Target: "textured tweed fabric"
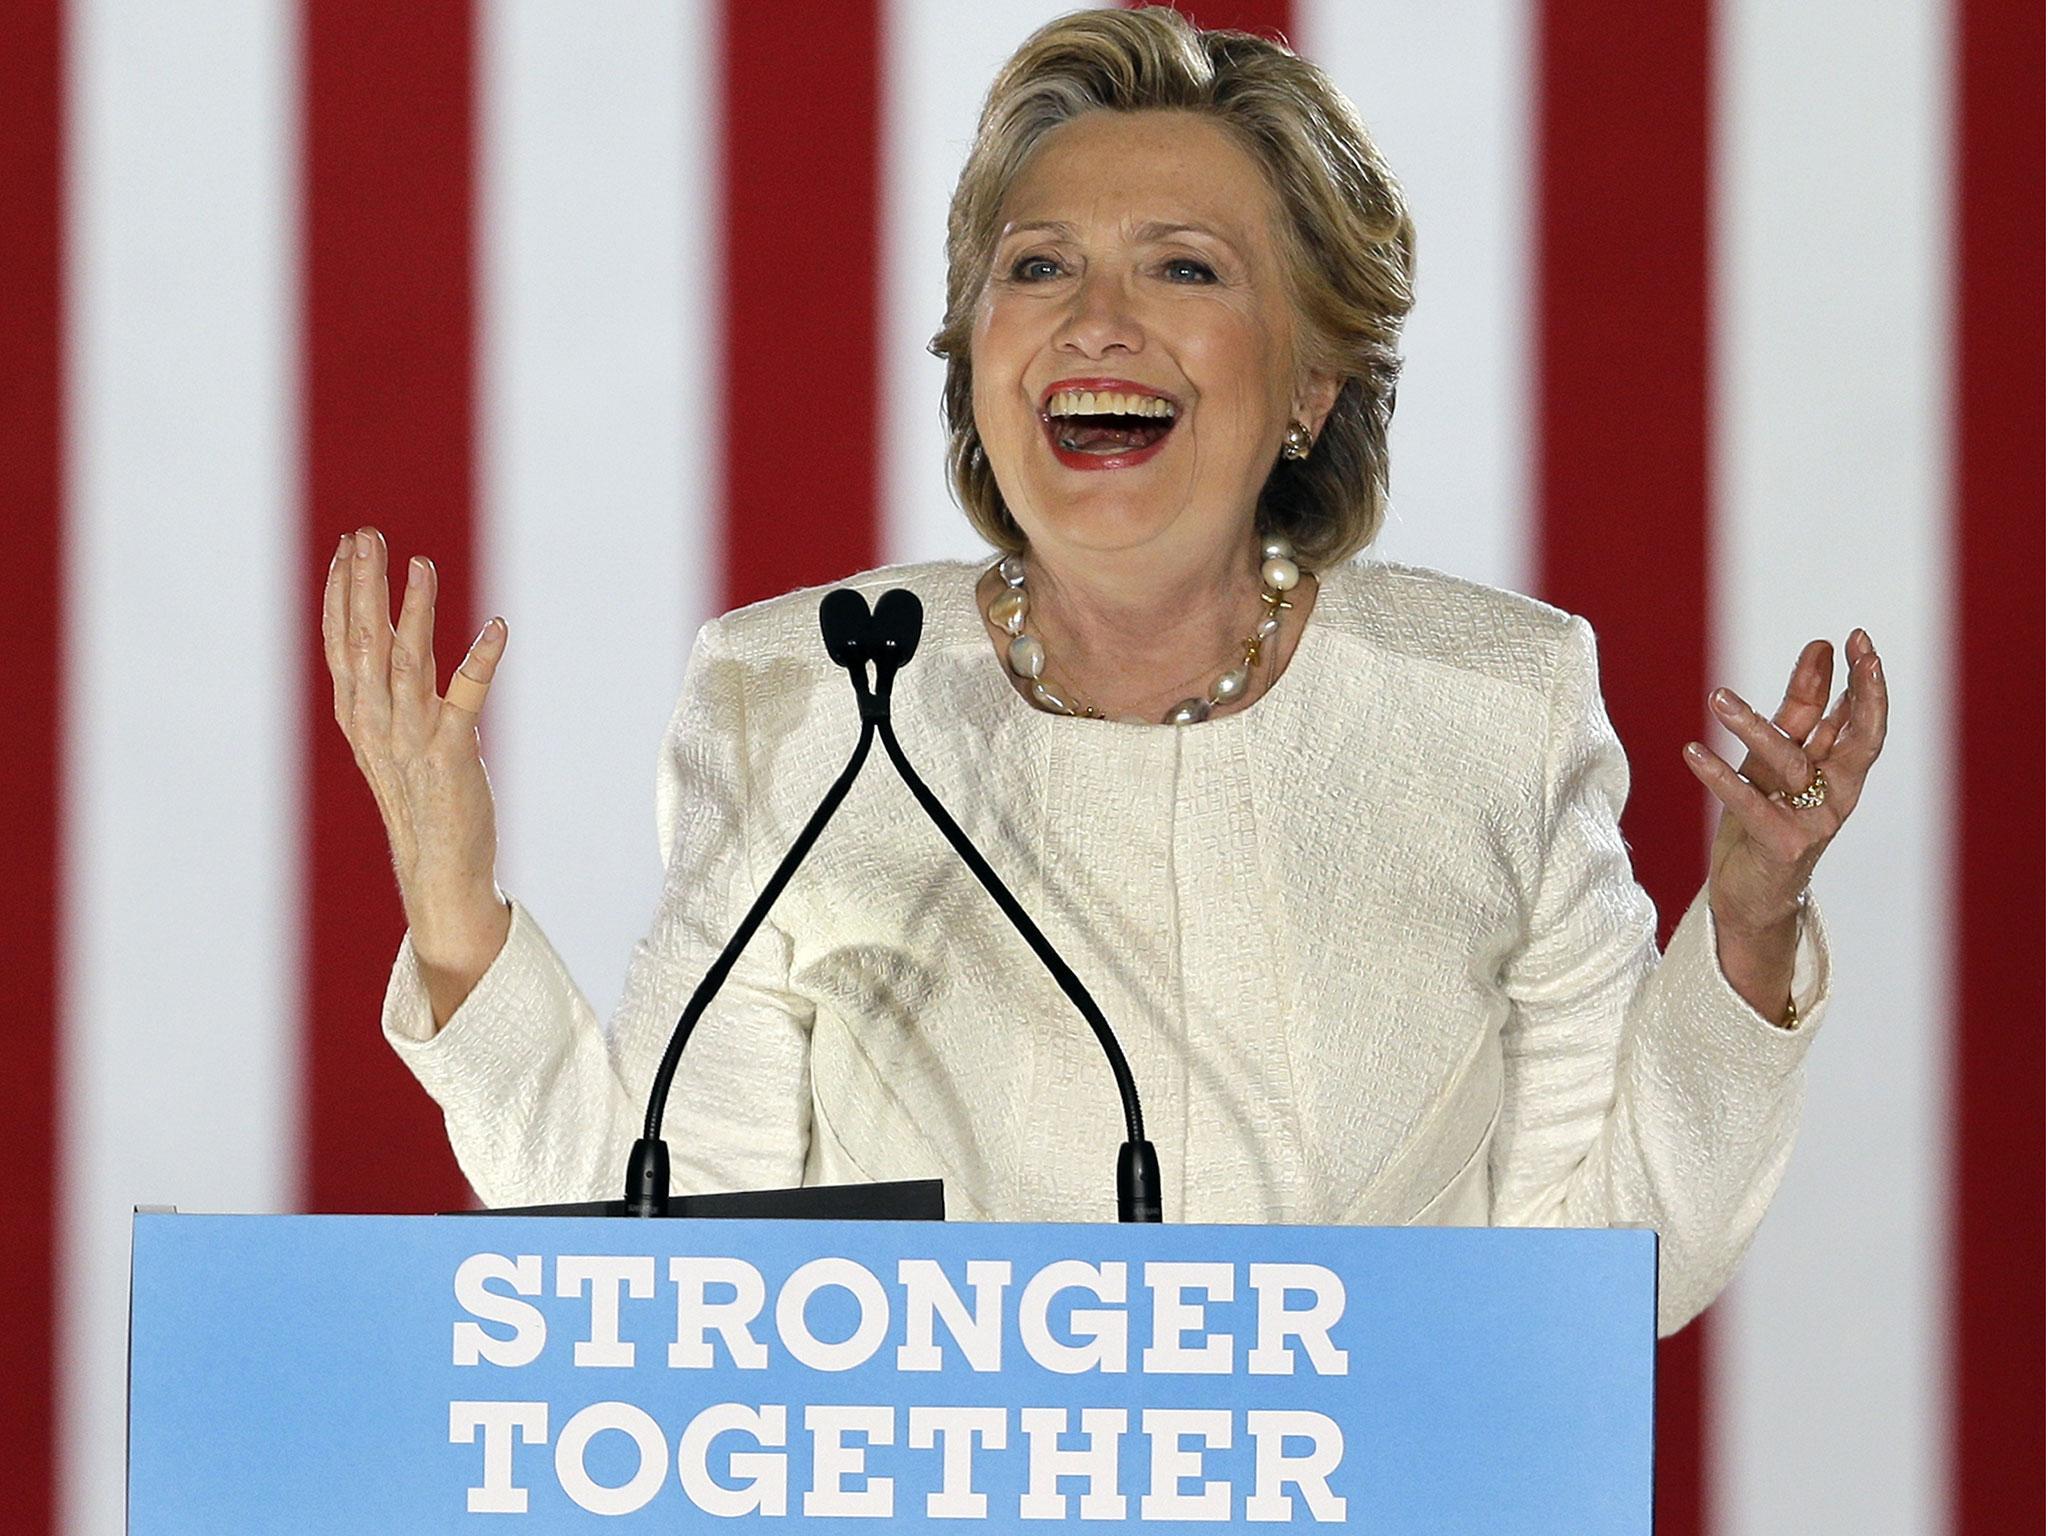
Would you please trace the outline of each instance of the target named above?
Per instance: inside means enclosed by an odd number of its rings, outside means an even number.
[[[1751,1011],[1721,975],[1703,896],[1659,958],[1652,905],[1633,880],[1617,823],[1628,772],[1600,702],[1590,627],[1531,600],[1414,569],[1367,563],[1330,571],[1287,673],[1247,711],[1189,729],[1074,720],[1032,710],[1004,680],[973,603],[977,567],[949,562],[874,571],[853,585],[916,590],[928,611],[924,647],[897,685],[896,721],[907,754],[1099,998],[1128,1051],[1161,1160],[1169,1221],[1653,1225],[1663,1235],[1660,1326],[1670,1332],[1703,1308],[1726,1282],[1776,1187],[1797,1129],[1802,1060],[1826,1010],[1827,953],[1818,911],[1807,908],[1794,987],[1803,1023],[1786,1031]],[[1112,1220],[1119,1105],[1092,1036],[877,754],[692,1040],[667,1117],[679,1188],[722,1189],[938,1175],[955,1217]],[[858,730],[850,686],[823,655],[810,591],[729,614],[701,631],[658,769],[658,816],[667,883],[614,1019],[602,1025],[523,906],[498,961],[437,1034],[408,947],[393,968],[385,1035],[442,1107],[462,1169],[492,1205],[614,1195],[655,1063],[679,1007],[843,762]]]

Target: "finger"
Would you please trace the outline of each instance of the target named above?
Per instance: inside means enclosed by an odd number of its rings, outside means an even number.
[[[1807,739],[1804,745],[1809,761],[1819,765],[1827,762],[1848,718],[1850,692],[1845,689],[1839,696],[1826,717]]]
[[[321,623],[324,656],[333,684],[337,718],[345,720],[350,689],[350,673],[346,636],[352,536],[344,534],[331,557],[323,592]]]
[[[394,704],[420,709],[433,699],[435,692],[434,660],[432,647],[437,576],[430,560],[416,556],[408,562],[406,586],[391,651],[390,674]]]
[[[1684,754],[1688,766],[1728,812],[1739,820],[1755,842],[1773,848],[1783,840],[1785,810],[1724,759],[1699,742],[1687,743]]]
[[[1835,746],[1834,760],[1861,778],[1880,753],[1888,730],[1888,689],[1876,648],[1868,647],[1852,663],[1848,689],[1848,717]]]
[[[494,617],[483,626],[450,682],[449,694],[443,701],[442,716],[450,729],[472,730],[482,707],[483,693],[492,683],[508,639],[508,628],[502,617]]]
[[[389,661],[392,635],[383,538],[374,529],[364,528],[355,534],[350,577],[348,640],[356,714],[376,720],[388,719],[390,702]]]
[[[1812,777],[1811,765],[1802,746],[1775,723],[1762,717],[1729,689],[1719,688],[1710,697],[1710,704],[1719,720],[1748,748],[1740,773],[1754,783],[1763,781],[1765,790],[1780,789],[1795,792],[1806,787]]]
[[[1826,639],[1816,639],[1806,644],[1793,668],[1783,700],[1772,716],[1773,722],[1795,741],[1804,740],[1822,718],[1828,706],[1833,674],[1833,648]]]

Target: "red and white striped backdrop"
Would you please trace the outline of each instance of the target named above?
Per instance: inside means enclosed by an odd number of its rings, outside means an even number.
[[[315,638],[315,584],[338,531],[372,520],[443,569],[446,667],[486,612],[509,615],[513,642],[486,731],[504,818],[504,869],[604,1006],[656,891],[651,762],[692,627],[714,609],[878,562],[973,548],[942,487],[935,360],[943,206],[992,68],[1060,0],[784,3],[12,0],[0,10],[0,690],[0,814],[10,866],[0,910],[11,1063],[0,1089],[12,1159],[0,1355],[13,1530],[120,1530],[127,1209],[136,1200],[229,1210],[433,1210],[465,1199],[434,1114],[376,1039],[376,1004],[401,923],[376,819],[330,720]],[[1996,1532],[2042,1528],[2042,12],[1993,0],[1196,0],[1204,21],[1281,29],[1351,92],[1413,196],[1421,247],[1386,552],[1546,595],[1596,621],[1612,710],[1638,771],[1627,825],[1642,877],[1672,918],[1702,873],[1707,808],[1678,757],[1712,678],[1771,699],[1802,639],[1867,624],[1885,652],[1898,718],[1875,787],[1818,881],[1836,933],[1840,986],[1790,1179],[1731,1295],[1665,1353],[1661,1529],[1671,1533]]]

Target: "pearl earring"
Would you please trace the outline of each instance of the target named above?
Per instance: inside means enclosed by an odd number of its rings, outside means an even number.
[[[1309,428],[1305,423],[1297,420],[1289,424],[1283,443],[1282,456],[1287,459],[1298,461],[1308,459],[1313,443]]]

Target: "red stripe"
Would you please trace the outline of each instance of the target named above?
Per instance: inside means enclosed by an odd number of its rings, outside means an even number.
[[[1709,630],[1709,331],[1710,5],[1704,0],[1645,6],[1630,0],[1545,0],[1539,28],[1539,167],[1537,271],[1537,464],[1541,595],[1592,620],[1600,639],[1604,690],[1612,719],[1631,757],[1634,787],[1623,823],[1637,871],[1670,929],[1704,879],[1703,796],[1679,755],[1684,742],[1703,735]],[[1657,1499],[1660,1536],[1690,1536],[1707,1528],[1703,1400],[1704,1327],[1698,1323],[1659,1350]]]
[[[724,457],[726,599],[741,604],[864,570],[878,560],[880,334],[877,218],[880,194],[880,23],[875,0],[787,8],[729,0],[720,9],[723,81]]]
[[[0,1076],[0,1120],[8,1129],[7,1183],[17,1192],[0,1256],[0,1289],[9,1321],[0,1334],[0,1442],[8,1447],[10,1525],[35,1534],[54,1528],[54,1382],[56,1267],[56,1107],[58,1099],[58,934],[63,592],[61,399],[63,18],[61,5],[43,0],[0,7],[0,58],[8,61],[0,94],[0,320],[0,522],[8,534],[0,572],[0,843],[8,853],[7,879],[0,883],[0,976],[6,977],[9,1030],[8,1070]]]
[[[371,522],[385,530],[398,561],[414,551],[434,555],[442,573],[440,664],[445,676],[470,638],[473,569],[471,388],[472,22],[469,6],[398,0],[305,0],[303,14],[305,583],[309,845],[305,1055],[305,1201],[310,1210],[407,1211],[459,1208],[468,1200],[435,1109],[377,1036],[382,988],[403,927],[381,822],[334,721],[314,620],[325,564],[341,532]]]
[[[1956,487],[1953,612],[1960,749],[1953,758],[1957,837],[1953,1036],[1952,1440],[1955,1529],[1961,1536],[2043,1529],[2043,1121],[2044,919],[2042,873],[2044,782],[2042,759],[2044,498],[2043,493],[2043,17],[2040,7],[1962,0],[1956,12],[1954,476]]]
[[[1234,30],[1284,38],[1290,35],[1293,21],[1291,0],[1173,0],[1173,8],[1188,16],[1201,28]],[[1125,0],[1128,7],[1139,8],[1149,0]]]

